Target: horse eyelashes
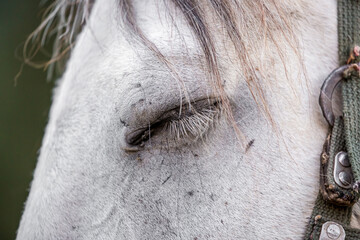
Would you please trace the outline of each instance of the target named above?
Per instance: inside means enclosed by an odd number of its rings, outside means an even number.
[[[166,112],[154,123],[150,124],[146,127],[140,128],[127,134],[126,139],[127,143],[133,146],[144,146],[146,142],[157,136],[163,136],[165,139],[172,140],[176,143],[183,141],[195,141],[204,136],[213,126],[221,111],[220,103],[217,101],[202,100],[176,108]]]
[[[198,139],[203,137],[209,130],[213,125],[221,110],[217,108],[213,108],[211,109],[206,109],[199,111],[197,111],[190,115],[188,115],[179,119],[169,121],[165,126],[166,130],[173,139],[177,140],[191,140],[195,141]]]

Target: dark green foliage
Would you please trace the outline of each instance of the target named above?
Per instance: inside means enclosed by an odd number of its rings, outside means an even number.
[[[41,21],[39,4],[40,0],[0,0],[0,72],[1,76],[0,85],[0,190],[0,239],[5,240],[14,239],[28,191],[36,162],[37,154],[40,147],[47,119],[50,102],[53,83],[46,81],[46,73],[41,70],[37,70],[24,65],[23,71],[17,81],[17,85],[15,86],[14,78],[19,71],[21,66],[21,61],[15,55],[22,56],[21,48],[28,35],[32,32]]]

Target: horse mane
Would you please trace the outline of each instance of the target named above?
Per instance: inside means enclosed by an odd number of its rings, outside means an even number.
[[[197,39],[203,51],[213,88],[219,96],[227,117],[235,128],[238,129],[231,112],[229,100],[224,91],[223,82],[220,71],[219,57],[217,53],[216,41],[212,33],[214,28],[210,21],[215,21],[224,31],[236,54],[237,60],[246,80],[246,81],[254,100],[273,124],[266,100],[261,80],[261,69],[253,64],[252,52],[254,48],[264,48],[258,52],[264,52],[269,42],[276,48],[278,56],[281,60],[286,73],[286,59],[284,51],[279,44],[279,36],[293,49],[299,59],[299,63],[302,64],[301,56],[297,51],[298,44],[293,32],[294,25],[293,21],[299,14],[294,11],[293,3],[287,3],[283,1],[271,0],[240,0],[171,0],[172,5],[181,11]],[[64,62],[68,58],[77,36],[85,25],[95,0],[56,0],[46,9],[42,22],[26,41],[24,48],[24,58],[26,63],[36,67],[48,67],[50,78],[56,62],[57,70],[61,72],[64,68]],[[123,22],[132,35],[139,38],[155,55],[171,69],[171,63],[158,49],[155,44],[148,40],[136,23],[136,19],[131,0],[118,0]],[[51,59],[44,63],[35,63],[31,61],[34,57],[45,44],[47,40],[55,36]],[[251,39],[258,38],[257,42],[261,42],[263,46],[252,45]]]
[[[74,1],[70,0],[55,0],[45,9],[42,17],[42,21],[38,27],[31,33],[25,42],[23,50],[24,63],[36,68],[44,68],[48,70],[48,78],[52,79],[55,68],[58,73],[60,73],[64,70],[65,62],[69,58],[72,46],[74,45],[77,35],[80,33],[88,18],[95,0],[78,0]],[[52,52],[44,55],[50,56],[49,59],[44,62],[36,62],[32,60],[43,51],[44,47],[48,42],[53,42]],[[44,5],[47,1],[43,1],[42,5]]]

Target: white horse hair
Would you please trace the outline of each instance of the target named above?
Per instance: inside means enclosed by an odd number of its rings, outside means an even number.
[[[337,36],[336,1],[236,0],[183,0],[162,1],[142,0],[56,0],[48,12],[48,16],[31,37],[44,43],[48,34],[56,27],[57,40],[53,59],[57,59],[63,50],[72,49],[64,73],[57,83],[49,120],[29,195],[17,234],[17,239],[273,239],[302,239],[319,189],[319,158],[327,131],[327,125],[318,107],[319,88],[329,72],[337,66]],[[355,216],[351,224],[358,225]]]

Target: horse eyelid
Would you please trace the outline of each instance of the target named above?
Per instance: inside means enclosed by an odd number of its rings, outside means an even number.
[[[171,110],[157,121],[146,128],[141,128],[134,131],[130,133],[126,136],[126,140],[128,144],[135,146],[143,145],[147,141],[152,137],[160,132],[165,132],[169,135],[175,140],[188,140],[195,141],[203,136],[214,124],[214,120],[219,116],[220,112],[220,102],[216,101],[199,109],[195,106],[191,107],[191,110],[187,111],[182,111],[182,115],[179,115],[180,109],[177,111]]]

